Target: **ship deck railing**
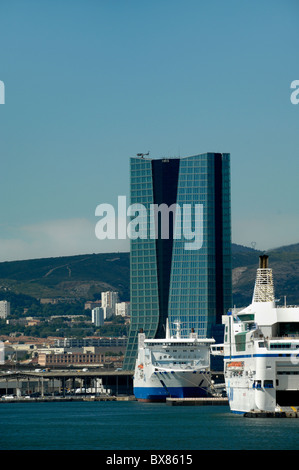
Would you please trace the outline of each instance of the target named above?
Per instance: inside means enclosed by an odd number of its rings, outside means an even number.
[[[277,309],[292,308],[299,308],[299,305],[280,305],[276,306]]]
[[[292,341],[299,342],[299,334],[295,335],[287,335],[276,337],[264,337],[263,339],[265,343],[278,342],[290,342]]]

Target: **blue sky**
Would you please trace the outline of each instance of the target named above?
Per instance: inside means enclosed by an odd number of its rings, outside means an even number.
[[[290,102],[290,83],[299,78],[298,56],[299,48],[299,4],[297,0],[225,0],[153,0],[149,1],[121,0],[0,0],[0,79],[5,85],[5,104],[0,106],[0,130],[1,182],[0,261],[111,251],[127,251],[130,245],[123,241],[100,241],[95,236],[95,208],[102,203],[116,204],[118,195],[129,195],[129,158],[137,153],[149,151],[152,158],[185,156],[208,152],[229,152],[231,157],[232,217],[232,242],[263,249],[299,242],[298,176],[299,172],[299,106]]]

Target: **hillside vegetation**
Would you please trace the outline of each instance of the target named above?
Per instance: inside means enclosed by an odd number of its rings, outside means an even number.
[[[6,262],[0,263],[0,299],[12,300],[17,297],[24,307],[28,306],[42,298],[65,298],[80,301],[93,300],[100,297],[100,292],[104,290],[118,290],[121,300],[129,300],[129,278],[130,266],[129,253],[109,253],[107,254],[92,254],[62,257]],[[269,251],[269,265],[273,270],[276,296],[283,303],[286,294],[288,304],[299,304],[299,289],[298,285],[299,271],[299,243]],[[248,247],[232,244],[232,255],[233,303],[238,307],[246,305],[251,301],[260,252]]]
[[[0,289],[31,296],[38,299],[43,298],[69,298],[75,300],[93,300],[101,291],[110,290],[117,290],[123,300],[129,300],[129,253],[114,253],[112,254],[93,254],[19,261],[6,262],[0,263]]]
[[[283,304],[286,296],[287,305],[299,305],[299,244],[293,244],[264,252],[269,256],[269,267],[273,269],[274,286],[276,299],[279,300],[279,304]],[[242,251],[238,245],[232,245],[232,258],[233,302],[237,307],[247,306],[251,301],[253,293],[256,272],[259,262],[259,255],[264,253],[248,248]]]

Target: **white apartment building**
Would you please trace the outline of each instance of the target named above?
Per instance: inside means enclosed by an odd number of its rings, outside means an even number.
[[[108,291],[101,293],[101,306],[104,312],[104,319],[107,319],[114,315],[115,315],[115,306],[117,302],[118,304],[119,298],[118,292]]]
[[[6,301],[0,301],[0,318],[4,319],[11,314],[10,313],[10,302]]]
[[[115,314],[118,315],[125,316],[129,316],[130,314],[130,302],[118,302],[120,303],[116,303],[115,310]]]
[[[99,307],[95,307],[97,308],[92,309],[92,323],[96,324],[94,325],[97,326],[103,326],[104,324],[104,312],[103,308]]]

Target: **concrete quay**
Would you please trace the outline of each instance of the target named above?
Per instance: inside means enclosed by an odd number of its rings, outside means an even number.
[[[135,399],[133,392],[133,371],[117,370],[109,370],[102,368],[83,368],[79,369],[61,369],[43,370],[39,369],[31,370],[26,369],[20,370],[14,370],[0,369],[0,403],[15,402],[34,402],[89,401],[134,401]],[[188,405],[190,406],[225,405],[229,404],[227,398],[210,397],[212,398],[193,398],[187,399],[167,398],[166,403],[173,406]],[[219,381],[220,373],[214,373],[215,379]]]
[[[293,407],[282,407],[279,411],[271,412],[257,410],[253,410],[244,414],[244,417],[249,418],[299,418],[299,411],[297,408]]]
[[[10,396],[0,398],[0,403],[29,403],[36,402],[43,403],[58,402],[56,403],[63,402],[83,402],[81,401],[88,402],[109,402],[114,401],[118,402],[129,401],[136,401],[135,396],[101,396],[86,395],[82,396],[68,396],[38,397],[34,398],[30,397],[20,397]]]

